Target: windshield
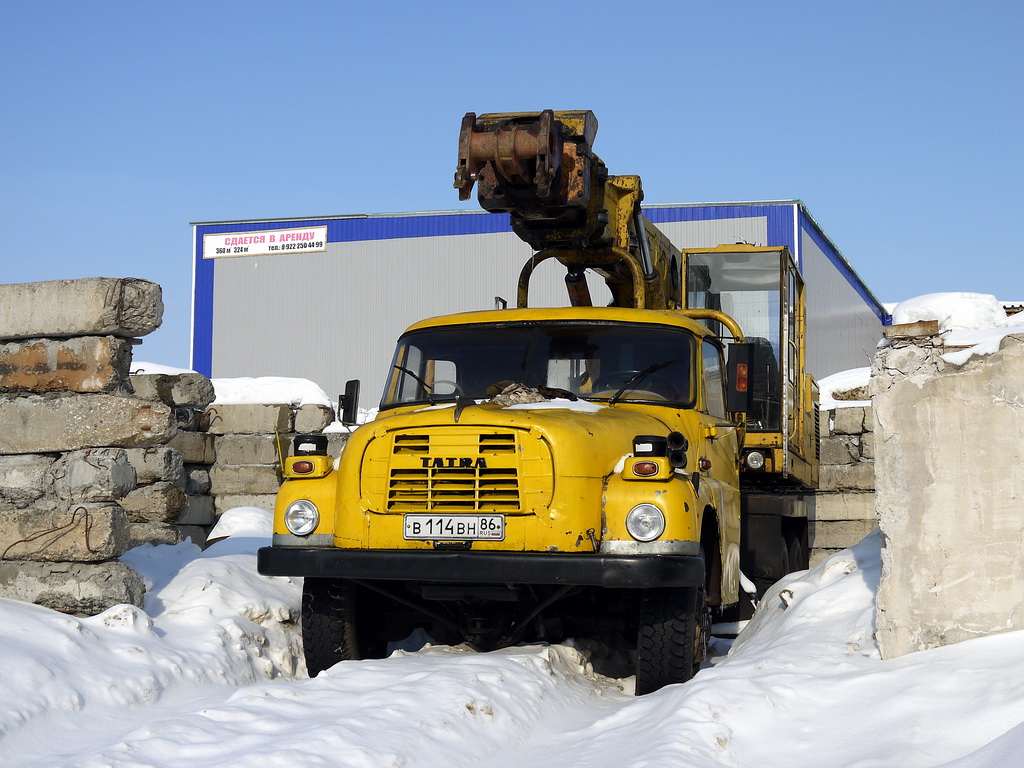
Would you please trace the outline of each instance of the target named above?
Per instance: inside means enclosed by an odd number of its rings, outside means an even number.
[[[454,326],[416,331],[400,338],[381,405],[382,409],[411,403],[449,401],[458,396],[479,400],[491,399],[512,383],[553,390],[552,397],[571,395],[595,401],[641,402],[691,406],[693,401],[692,364],[695,346],[694,336],[684,329],[642,324],[631,325],[592,323],[521,323],[502,325]]]

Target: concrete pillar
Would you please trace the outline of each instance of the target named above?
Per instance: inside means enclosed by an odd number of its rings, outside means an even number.
[[[873,368],[872,387],[876,427],[876,509],[884,539],[882,577],[877,600],[877,636],[883,659],[997,632],[1024,629],[1024,336],[1005,337],[997,354],[975,356],[959,367],[943,359],[944,350],[937,338],[899,339],[878,354]]]

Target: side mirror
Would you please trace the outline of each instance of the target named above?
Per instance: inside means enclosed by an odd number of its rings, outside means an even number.
[[[746,343],[733,343],[728,345],[728,357],[726,372],[728,385],[727,394],[727,411],[732,412],[750,413],[753,407],[753,400],[755,368],[753,364],[754,344]]]
[[[356,425],[358,416],[358,407],[360,388],[360,380],[349,380],[345,386],[345,393],[339,399],[339,417],[342,424],[346,426]]]

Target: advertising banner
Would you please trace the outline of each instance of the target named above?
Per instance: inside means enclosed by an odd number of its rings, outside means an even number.
[[[327,225],[301,228],[216,234],[208,234],[203,236],[203,259],[228,257],[263,255],[325,251],[327,246]]]

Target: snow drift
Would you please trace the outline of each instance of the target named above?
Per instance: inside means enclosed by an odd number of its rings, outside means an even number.
[[[76,619],[15,601],[1,600],[0,765],[22,768],[64,766],[151,766],[162,768],[221,766],[570,766],[885,766],[971,768],[1001,765],[1024,746],[1024,634],[1008,633],[882,662],[873,640],[874,598],[880,563],[878,534],[807,572],[792,575],[770,590],[754,618],[733,645],[717,640],[715,661],[690,681],[638,699],[630,696],[632,682],[597,676],[579,651],[569,646],[531,646],[478,655],[464,648],[433,647],[376,661],[344,662],[309,681],[298,659],[298,580],[266,578],[255,573],[255,550],[269,541],[269,514],[247,508],[227,514],[217,542],[204,552],[189,544],[138,548],[125,557],[151,587],[145,610],[122,606],[90,619]]]

